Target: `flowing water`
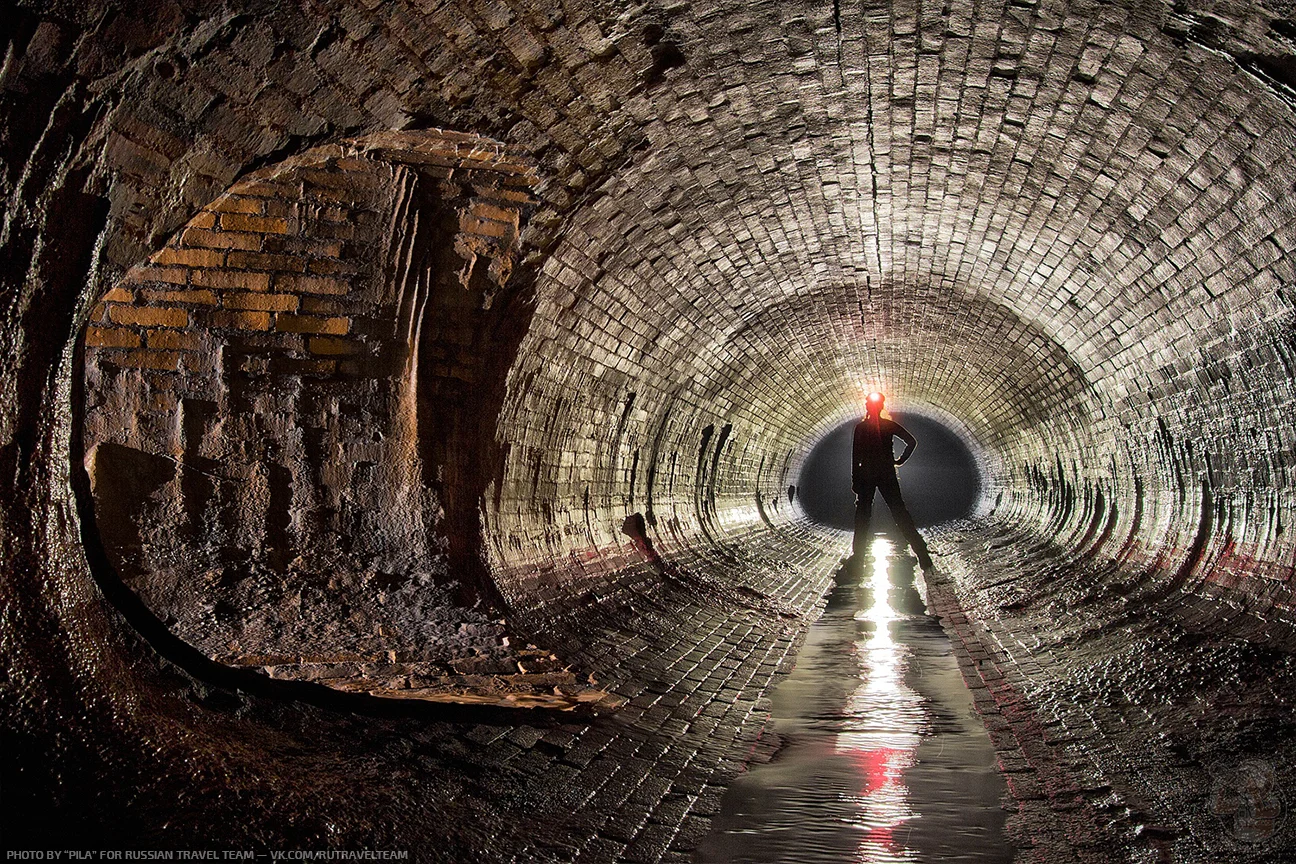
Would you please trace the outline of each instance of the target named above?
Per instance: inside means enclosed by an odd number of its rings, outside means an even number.
[[[776,862],[780,864],[817,864],[831,862],[1010,862],[1013,854],[1002,833],[1006,814],[1000,807],[1005,785],[996,770],[993,748],[961,677],[950,643],[935,618],[929,617],[914,583],[913,560],[896,554],[893,542],[880,536],[872,543],[872,556],[855,573],[841,572],[823,615],[811,629],[794,670],[772,693],[775,729],[786,744],[770,763],[754,767],[730,786],[710,834],[699,847],[695,859],[701,862]]]

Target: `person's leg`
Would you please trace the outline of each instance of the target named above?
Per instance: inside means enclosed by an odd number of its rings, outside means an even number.
[[[870,539],[869,534],[873,501],[876,488],[874,484],[865,482],[857,486],[857,502],[855,516],[855,524],[852,548],[853,556],[857,562],[862,561],[868,550]]]
[[[881,481],[878,486],[889,508],[898,527],[918,558],[920,567],[925,570],[931,568],[933,564],[927,545],[915,526],[914,522],[903,501],[897,479],[893,477]]]

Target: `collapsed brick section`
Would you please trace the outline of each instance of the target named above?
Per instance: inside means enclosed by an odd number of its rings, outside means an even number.
[[[511,671],[504,626],[489,610],[455,606],[494,596],[453,558],[446,492],[436,480],[459,455],[445,429],[484,409],[472,398],[446,399],[494,363],[474,340],[492,306],[509,307],[505,290],[519,255],[519,232],[533,205],[530,168],[498,145],[475,136],[429,133],[378,135],[310,152],[243,179],[199,213],[163,248],[104,295],[91,311],[85,334],[85,441],[102,535],[123,577],[176,633],[215,658],[255,665],[372,661],[444,661],[477,653],[500,656],[481,667]]]

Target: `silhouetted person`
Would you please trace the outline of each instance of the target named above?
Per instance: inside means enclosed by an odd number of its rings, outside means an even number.
[[[917,443],[915,437],[896,422],[880,417],[885,401],[881,393],[870,393],[866,401],[867,415],[854,428],[852,459],[852,487],[857,496],[853,556],[856,563],[862,560],[869,537],[869,528],[875,491],[880,491],[890,510],[897,525],[917,556],[920,566],[926,571],[934,566],[928,549],[902,499],[895,468],[908,460]],[[898,460],[894,455],[893,440],[896,436],[905,442],[905,448]]]

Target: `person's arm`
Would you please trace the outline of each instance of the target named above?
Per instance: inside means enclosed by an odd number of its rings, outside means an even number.
[[[857,479],[862,471],[864,459],[864,443],[862,439],[862,424],[857,424],[853,432],[852,457],[852,480]]]
[[[905,448],[900,457],[894,461],[896,466],[902,465],[911,455],[916,446],[916,440],[914,436],[897,423],[893,423],[893,434],[905,442]]]

